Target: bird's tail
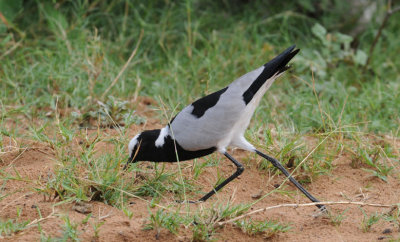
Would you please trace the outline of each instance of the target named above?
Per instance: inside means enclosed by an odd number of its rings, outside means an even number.
[[[276,78],[278,76],[290,68],[291,67],[287,65],[292,58],[299,52],[299,49],[295,49],[295,44],[287,49],[270,61],[268,63],[264,64],[264,68],[260,75],[257,78],[245,92],[243,95],[246,105],[253,97],[258,91],[264,83],[269,82],[266,86],[267,90],[273,82]]]
[[[264,63],[265,70],[269,70],[267,71],[274,74],[277,73],[281,73],[289,69],[291,67],[287,65],[292,58],[301,50],[299,49],[295,49],[296,45],[293,45],[274,58],[274,59],[265,64]]]

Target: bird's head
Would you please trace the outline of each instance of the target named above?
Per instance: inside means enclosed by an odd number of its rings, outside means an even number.
[[[154,160],[154,156],[157,155],[157,148],[155,144],[156,141],[160,133],[159,129],[155,130],[150,130],[144,131],[138,134],[133,138],[130,141],[128,146],[129,154],[129,158],[128,163],[140,161],[152,161]]]

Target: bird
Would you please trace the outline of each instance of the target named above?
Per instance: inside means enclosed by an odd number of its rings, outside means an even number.
[[[233,147],[254,153],[269,161],[277,168],[307,197],[313,202],[317,203],[321,202],[313,196],[299,183],[289,173],[278,160],[261,152],[245,139],[244,134],[256,109],[265,93],[277,78],[290,68],[289,62],[300,50],[293,45],[262,66],[240,77],[224,88],[199,99],[184,108],[163,128],[143,131],[132,138],[128,144],[129,158],[123,170],[128,168],[129,164],[141,161],[160,162],[171,162],[184,161],[206,156],[215,152],[221,153],[236,166],[236,171],[225,180],[215,187],[196,202],[204,202],[230,182],[243,173],[245,167],[227,152],[227,147]],[[318,209],[325,210],[324,204],[317,204]]]

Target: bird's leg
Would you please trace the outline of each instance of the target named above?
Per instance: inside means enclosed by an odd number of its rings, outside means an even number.
[[[257,154],[271,162],[272,164],[288,177],[291,182],[304,194],[313,202],[321,202],[313,196],[299,183],[293,178],[290,174],[282,165],[279,161],[274,158],[267,155],[257,150],[255,150]],[[315,205],[322,211],[325,211],[326,209],[324,205],[318,204],[319,205]]]
[[[211,191],[204,196],[200,199],[199,198],[199,202],[204,202],[227,184],[233,180],[241,174],[244,170],[244,169],[243,165],[236,160],[226,152],[223,154],[233,163],[234,163],[237,168],[236,172],[229,177],[221,183]]]

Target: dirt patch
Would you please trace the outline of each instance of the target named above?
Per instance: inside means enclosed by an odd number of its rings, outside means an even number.
[[[90,202],[85,208],[78,208],[74,202],[53,206],[61,201],[56,198],[47,197],[35,188],[40,187],[52,176],[56,164],[54,152],[47,144],[25,140],[14,140],[3,136],[3,151],[0,157],[0,168],[2,179],[0,206],[0,218],[4,220],[12,218],[22,221],[30,221],[30,227],[3,239],[7,241],[38,241],[42,236],[62,237],[68,223],[76,227],[77,235],[82,241],[155,241],[190,241],[193,236],[192,232],[181,225],[177,236],[161,228],[158,234],[155,230],[143,230],[149,218],[149,210],[154,211],[158,207],[150,208],[149,203],[152,198],[130,198],[128,207],[132,214],[131,219],[121,210],[100,202]],[[376,213],[380,214],[393,212],[390,208],[352,205],[333,205],[328,207],[332,213],[332,217],[324,216],[313,217],[316,213],[315,207],[283,207],[252,214],[251,219],[259,221],[271,220],[290,225],[291,229],[285,233],[278,233],[271,237],[261,234],[250,236],[234,225],[229,224],[216,229],[215,239],[222,241],[262,241],[266,240],[279,241],[368,241],[400,239],[399,227],[395,223],[381,219],[366,231],[362,228],[367,216]],[[379,204],[399,204],[400,182],[398,178],[389,176],[387,183],[358,168],[352,168],[350,156],[342,155],[335,160],[333,170],[327,175],[320,176],[307,186],[308,190],[322,201],[349,201]],[[276,184],[280,184],[285,178],[281,175],[271,176],[271,172],[258,170],[254,161],[249,161],[245,171],[241,176],[226,187],[208,202],[201,204],[189,204],[191,211],[212,206],[215,203],[224,203],[231,198],[232,204],[249,203],[275,189]],[[285,189],[286,193],[275,192],[253,206],[248,212],[285,203],[305,203],[309,202],[302,194],[287,182]],[[228,176],[236,169],[228,160],[222,159],[219,167],[207,167],[196,182],[203,187],[203,192],[208,192],[216,182],[219,172]],[[132,128],[128,136],[132,137],[138,130],[161,127],[157,120],[148,115],[154,114],[149,108],[151,101],[142,99],[139,109],[140,114],[149,117],[146,123]],[[165,196],[158,205],[165,207],[172,205],[177,206],[172,196]],[[183,173],[188,177],[192,176],[192,160],[184,163]],[[249,159],[249,154],[239,150],[233,150],[232,155],[241,159]],[[103,153],[110,148],[106,143],[95,147]],[[117,130],[101,130],[111,136],[118,136]],[[166,164],[166,169],[177,169],[177,164]],[[335,223],[333,218],[342,215],[341,222]],[[142,163],[141,166],[146,167],[151,163]],[[222,158],[219,154],[214,158]],[[202,158],[197,162],[204,162]]]

